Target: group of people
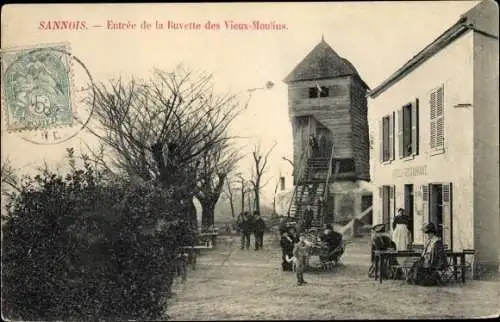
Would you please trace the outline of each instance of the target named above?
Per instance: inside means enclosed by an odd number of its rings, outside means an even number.
[[[315,244],[311,241],[307,240],[306,235],[304,232],[297,233],[296,228],[292,226],[287,228],[282,226],[281,225],[280,230],[281,239],[280,240],[280,246],[282,250],[282,271],[292,271],[294,264],[297,277],[297,285],[303,285],[308,283],[304,279],[303,274],[308,261],[307,259],[310,253],[310,248]],[[318,237],[318,243],[324,250],[319,257],[321,262],[332,261],[337,262],[344,252],[343,243],[343,236],[334,230],[331,224],[326,224],[323,231]]]
[[[328,139],[325,135],[321,133],[318,138],[314,135],[310,135],[309,138],[310,156],[313,157],[327,157],[329,152],[329,144]]]
[[[266,225],[259,212],[258,211],[254,211],[253,215],[246,211],[241,213],[238,217],[237,222],[237,226],[241,236],[241,248],[242,250],[246,248],[248,250],[250,247],[250,243],[251,235],[254,234],[254,242],[255,250],[263,249],[263,239]]]
[[[436,285],[439,281],[438,271],[444,269],[447,263],[443,242],[439,235],[437,227],[432,223],[428,223],[423,229],[425,236],[425,242],[423,252],[417,261],[415,261],[406,277],[409,283],[428,286],[432,285]],[[372,262],[369,273],[370,277],[374,273],[375,261],[374,251],[379,250],[383,250],[394,249],[398,251],[406,250],[410,247],[411,241],[410,229],[408,229],[409,219],[405,214],[403,209],[398,209],[398,213],[393,222],[393,232],[392,237],[385,232],[385,224],[381,224],[377,225],[372,228],[372,252],[371,256]],[[385,278],[396,277],[392,274],[402,275],[397,270],[393,271],[389,268],[398,264],[397,260],[391,256],[388,266],[382,268],[381,273]]]

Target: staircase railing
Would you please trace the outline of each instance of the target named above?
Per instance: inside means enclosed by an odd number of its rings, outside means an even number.
[[[287,217],[291,216],[290,215],[291,208],[294,202],[296,193],[297,193],[297,188],[299,185],[299,183],[302,179],[303,175],[304,175],[307,164],[307,160],[306,155],[307,151],[303,153],[302,153],[301,157],[299,161],[297,172],[295,174],[297,179],[295,183],[295,184],[290,201],[287,213]]]
[[[332,144],[331,151],[328,166],[327,175],[325,183],[325,187],[323,193],[323,203],[325,204],[328,197],[329,190],[328,187],[331,174],[332,170],[333,159],[334,153],[334,146],[332,142]],[[321,222],[322,226],[324,224],[325,210],[324,204],[322,206],[323,210],[321,216]],[[339,169],[336,169],[336,171],[335,175],[337,175],[337,170]]]

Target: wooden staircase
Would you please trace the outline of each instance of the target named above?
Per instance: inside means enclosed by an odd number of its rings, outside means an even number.
[[[315,215],[312,224],[313,227],[321,227],[325,222],[325,202],[328,196],[328,185],[333,182],[338,175],[339,169],[339,162],[335,160],[335,168],[332,179],[332,170],[334,150],[332,145],[330,158],[318,157],[307,158],[303,155],[299,164],[296,175],[298,177],[291,200],[288,213],[288,217],[293,217],[297,220],[302,219],[307,206],[310,206]],[[318,209],[322,209],[321,210],[318,217]]]

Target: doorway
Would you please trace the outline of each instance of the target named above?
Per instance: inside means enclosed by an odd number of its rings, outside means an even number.
[[[367,209],[372,206],[373,202],[373,197],[370,193],[370,195],[362,195],[361,200],[361,211],[363,212]],[[363,217],[361,221],[366,225],[372,225],[373,223],[373,211],[371,211]]]
[[[438,230],[439,236],[441,238],[443,238],[443,220],[442,201],[443,203],[442,196],[442,184],[430,184],[430,200],[429,211],[430,209],[429,218],[429,222],[434,223],[434,224]]]
[[[405,185],[404,186],[404,204],[405,212],[409,219],[409,223],[408,228],[411,234],[411,242],[415,241],[414,240],[414,193],[413,184],[407,184]]]

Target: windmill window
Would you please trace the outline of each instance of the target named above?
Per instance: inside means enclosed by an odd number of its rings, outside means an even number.
[[[355,172],[356,170],[355,163],[354,159],[342,159],[344,160],[340,160],[340,166],[339,171],[340,173]]]
[[[309,90],[309,98],[328,97],[329,97],[329,88],[324,86],[318,87],[320,86],[315,86],[317,87],[310,87]]]
[[[356,171],[356,168],[354,159],[341,159],[337,160],[339,163],[339,173],[351,173]],[[332,170],[335,171],[335,168]]]

